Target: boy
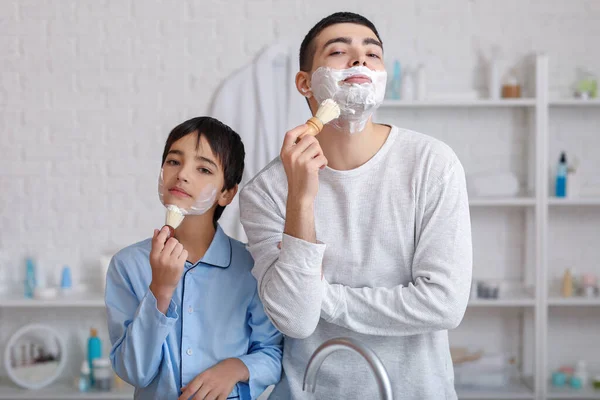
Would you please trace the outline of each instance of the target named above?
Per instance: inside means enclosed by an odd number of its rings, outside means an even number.
[[[455,328],[463,317],[469,295],[472,265],[470,219],[464,171],[454,152],[446,145],[426,135],[392,126],[372,123],[371,115],[384,98],[386,77],[381,39],[373,24],[362,16],[351,13],[337,13],[322,19],[306,36],[300,48],[300,70],[295,78],[298,91],[306,97],[313,115],[324,98],[336,99],[342,111],[339,118],[326,126],[317,137],[306,136],[296,141],[307,128],[305,124],[286,133],[280,155],[243,188],[240,199],[241,218],[255,262],[253,270],[267,314],[286,337],[283,362],[284,375],[269,398],[285,400],[304,399],[302,384],[306,363],[319,345],[333,337],[348,336],[362,341],[380,357],[390,376],[395,399],[446,400],[456,399],[447,330]],[[366,361],[349,352],[340,352],[330,357],[320,370],[315,397],[325,399],[362,400],[376,398],[377,388]]]
[[[125,248],[113,257],[108,271],[105,298],[108,314],[108,324],[112,348],[110,356],[114,370],[120,377],[134,386],[136,399],[205,399],[209,400],[240,399],[256,399],[266,388],[279,380],[281,369],[281,335],[270,322],[257,295],[256,281],[251,274],[253,260],[243,244],[227,237],[216,222],[235,195],[244,169],[244,147],[238,134],[217,120],[207,117],[197,117],[182,123],[171,131],[163,151],[159,195],[163,204],[173,204],[187,211],[202,203],[208,204],[202,211],[188,214],[170,239],[167,227],[154,231],[153,237]]]

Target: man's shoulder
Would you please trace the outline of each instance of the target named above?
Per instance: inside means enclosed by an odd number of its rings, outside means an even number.
[[[272,200],[285,194],[287,190],[287,179],[283,165],[280,157],[276,157],[244,185],[240,192],[240,201],[242,208],[244,202],[248,199],[249,193],[259,193],[261,196],[270,198]]]
[[[441,140],[427,134],[404,128],[396,128],[398,131],[398,139],[395,147],[404,153],[410,152],[423,161],[432,162],[445,165],[452,165],[459,161],[455,152],[448,144]]]

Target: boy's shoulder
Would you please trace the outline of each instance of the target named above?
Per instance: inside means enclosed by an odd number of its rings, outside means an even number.
[[[113,257],[113,260],[117,262],[114,264],[128,264],[133,261],[137,261],[142,260],[148,261],[151,248],[151,237],[143,240],[136,243],[130,245],[118,251]]]
[[[231,250],[231,265],[235,265],[237,268],[249,271],[254,267],[254,261],[249,251],[248,252],[247,244],[244,243],[228,236],[230,242]]]

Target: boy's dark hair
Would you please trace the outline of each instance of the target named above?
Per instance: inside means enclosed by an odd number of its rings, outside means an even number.
[[[320,32],[331,25],[343,23],[351,23],[365,26],[371,29],[381,43],[383,44],[378,32],[373,23],[366,18],[358,14],[349,12],[337,12],[324,18],[315,25],[307,34],[301,43],[299,57],[300,70],[307,72],[311,70],[316,50],[314,41]]]
[[[210,145],[211,149],[218,159],[222,167],[224,175],[224,186],[221,191],[232,189],[236,185],[240,183],[243,175],[245,154],[244,146],[240,137],[235,131],[215,118],[206,117],[195,117],[180,124],[171,131],[166,141],[162,157],[162,165],[164,164],[173,143],[182,138],[190,134],[197,133],[197,140],[196,149],[200,144],[200,138],[204,137]],[[218,205],[213,216],[213,224],[216,226],[218,220],[224,211],[225,207]]]

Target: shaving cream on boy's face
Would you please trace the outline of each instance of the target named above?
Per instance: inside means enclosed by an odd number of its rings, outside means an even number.
[[[185,196],[178,202],[180,204],[173,204],[178,206],[184,215],[201,215],[207,212],[215,203],[217,195],[217,190],[211,183],[202,188],[199,194],[193,197],[190,194],[190,199],[186,199]],[[168,192],[168,188],[165,187],[163,169],[161,168],[158,181],[158,193],[160,201],[166,207],[172,204],[167,204],[165,197]]]
[[[340,117],[329,123],[339,130],[347,130],[351,133],[356,133],[363,130],[368,120],[384,99],[387,79],[387,74],[385,70],[375,71],[363,66],[359,66],[341,70],[326,67],[320,67],[313,72],[311,79],[311,90],[316,100],[319,104],[326,99],[331,98],[340,106]]]

